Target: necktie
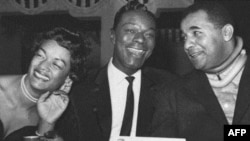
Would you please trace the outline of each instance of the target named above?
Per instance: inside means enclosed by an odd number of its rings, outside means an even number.
[[[134,78],[133,76],[130,76],[126,77],[126,78],[129,83],[127,91],[127,98],[125,111],[123,119],[122,127],[121,129],[120,136],[130,136],[131,129],[132,127],[132,123],[134,107],[134,96],[132,87]]]

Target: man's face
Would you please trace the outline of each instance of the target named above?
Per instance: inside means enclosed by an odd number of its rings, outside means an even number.
[[[137,11],[131,11],[124,14],[123,15],[117,27],[114,31],[111,31],[111,39],[114,45],[114,48],[113,63],[116,67],[122,71],[127,74],[130,74],[135,72],[139,69],[141,68],[145,61],[152,53],[155,43],[155,23],[151,17],[144,12],[135,10]]]
[[[228,56],[228,50],[224,44],[224,39],[222,33],[222,29],[220,28],[216,28],[213,23],[208,20],[207,13],[201,10],[190,14],[185,18],[182,20],[181,25],[181,29],[182,29],[185,40],[184,49],[188,57],[192,63],[195,68],[198,69],[205,71],[208,71],[218,66],[224,61],[225,61]]]
[[[32,87],[38,91],[43,92],[49,91],[53,91],[60,87],[65,81],[69,73],[70,69],[70,61],[71,57],[70,52],[66,49],[60,46],[56,41],[52,40],[48,40],[42,44],[40,48],[36,53],[33,58],[30,65],[29,70],[28,76],[30,81],[31,87]]]

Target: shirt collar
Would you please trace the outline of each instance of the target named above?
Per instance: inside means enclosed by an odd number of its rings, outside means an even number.
[[[111,58],[108,64],[108,74],[113,74],[108,77],[114,81],[112,82],[116,82],[118,84],[122,82],[128,75],[121,71],[116,67],[114,65],[112,62],[113,58]],[[137,71],[133,74],[130,76],[134,76],[135,78],[135,79],[140,77],[141,75],[141,69]]]
[[[241,74],[244,68],[245,63],[247,58],[246,51],[243,49],[240,54],[234,61],[231,65],[220,74],[218,78],[218,74],[206,74],[212,87],[223,87],[227,85],[234,80],[234,79],[237,75]],[[237,84],[239,80],[240,79],[237,79]]]

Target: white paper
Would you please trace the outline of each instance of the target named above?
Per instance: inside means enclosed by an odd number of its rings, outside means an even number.
[[[187,139],[181,138],[169,138],[153,137],[116,137],[118,138],[114,138],[114,140],[113,139],[109,141],[187,141],[185,140]]]

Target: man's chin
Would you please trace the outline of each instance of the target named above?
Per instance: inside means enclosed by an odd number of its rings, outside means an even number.
[[[135,63],[131,63],[127,65],[128,67],[129,68],[135,70],[137,70],[141,68],[143,64],[142,62],[136,62],[138,63],[133,62]]]
[[[203,70],[203,67],[201,65],[197,64],[193,64],[194,68],[198,70]]]

